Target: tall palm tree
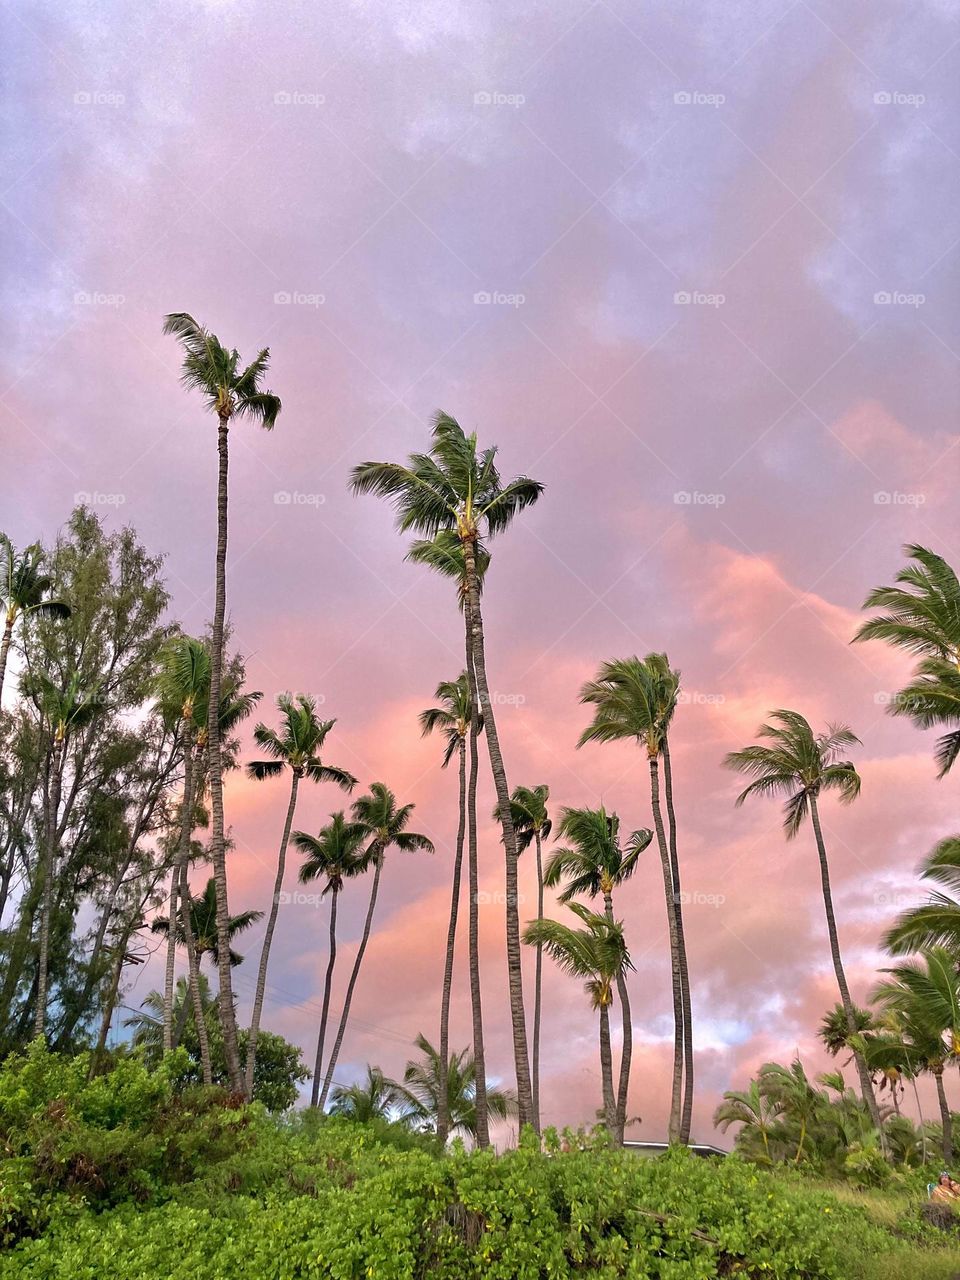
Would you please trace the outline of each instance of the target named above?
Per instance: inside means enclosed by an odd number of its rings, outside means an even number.
[[[434,852],[433,842],[426,836],[406,829],[415,805],[398,806],[395,795],[383,783],[374,782],[367,793],[354,802],[352,809],[354,820],[363,826],[369,841],[366,851],[366,858],[374,870],[370,897],[362,934],[349,981],[336,1037],[327,1067],[318,1103],[322,1110],[325,1105],[345,1033],[355,987],[370,934],[386,852],[393,847],[405,852],[419,851]]]
[[[487,554],[482,539],[502,533],[518,514],[538,499],[544,486],[523,475],[504,485],[496,466],[496,447],[479,451],[476,434],[466,435],[455,419],[442,412],[436,416],[430,452],[411,455],[406,465],[369,461],[354,468],[352,484],[356,493],[373,493],[394,501],[400,532],[414,531],[433,541],[441,533],[456,535],[463,558],[463,582],[468,608],[465,613],[468,639],[467,670],[478,715],[482,718],[500,814],[506,866],[506,948],[520,1125],[533,1120],[532,1094],[523,997],[518,898],[517,844],[510,813],[510,795],[488,683],[480,595],[480,556]]]
[[[208,955],[214,967],[219,971],[224,957],[228,966],[235,967],[243,962],[243,956],[232,949],[231,943],[240,934],[246,931],[263,917],[263,911],[248,910],[229,917],[227,933],[228,940],[226,956],[222,956],[218,915],[217,891],[215,878],[209,877],[201,894],[196,896],[191,895],[188,902],[184,903],[193,936],[193,947],[199,962]],[[166,934],[169,930],[169,916],[156,916],[151,925],[152,932]],[[181,910],[181,920],[176,923],[181,944],[186,942],[182,921],[183,914]]]
[[[396,1101],[402,1105],[405,1122],[439,1134],[440,1111],[444,1099],[448,1102],[448,1132],[467,1134],[476,1142],[477,1115],[476,1110],[476,1072],[475,1061],[467,1049],[450,1054],[444,1070],[444,1060],[434,1046],[420,1033],[415,1042],[421,1057],[407,1062],[402,1082],[393,1082]],[[501,1121],[516,1113],[517,1106],[515,1096],[508,1091],[500,1091],[487,1087],[487,1101],[490,1114]]]
[[[368,1123],[375,1120],[405,1122],[402,1103],[398,1096],[396,1084],[385,1076],[381,1068],[367,1065],[365,1080],[349,1085],[336,1084],[330,1093],[331,1113],[362,1123]]]
[[[228,536],[228,485],[229,427],[234,418],[248,417],[271,431],[282,406],[279,397],[262,389],[262,380],[269,366],[269,349],[262,349],[251,363],[241,370],[238,351],[225,349],[217,338],[186,312],[166,315],[162,331],[175,337],[183,347],[182,383],[186,388],[200,392],[208,409],[218,418],[217,543],[215,565],[215,602],[211,636],[211,664],[208,730],[212,827],[211,854],[217,887],[220,939],[220,1012],[224,1041],[224,1053],[230,1087],[237,1093],[246,1090],[241,1066],[230,967],[227,959],[229,918],[225,850],[225,827],[223,807],[223,766],[218,718],[224,655],[224,630],[226,610],[226,560]]]
[[[613,1083],[609,1011],[619,977],[632,967],[621,922],[608,920],[605,914],[594,913],[580,903],[570,903],[569,908],[582,922],[583,928],[574,928],[547,918],[527,924],[523,940],[530,945],[542,945],[562,971],[585,980],[585,989],[590,998],[592,1007],[599,1011],[599,1044],[604,1118],[608,1131],[614,1136],[618,1126],[617,1106]]]
[[[923,1110],[917,1083],[918,1075],[929,1068],[924,1054],[930,1049],[929,1043],[918,1045],[912,1037],[914,1030],[906,1022],[897,1008],[890,1005],[876,1021],[876,1029],[865,1042],[865,1054],[869,1068],[880,1072],[890,1086],[892,1097],[896,1099],[896,1089],[905,1090],[903,1079],[910,1080],[917,1109],[922,1159],[922,1163],[927,1164],[927,1136]],[[927,1033],[921,1033],[925,1040]]]
[[[322,1063],[332,984],[337,952],[337,907],[344,880],[358,876],[368,869],[369,863],[363,847],[367,836],[367,829],[361,823],[347,821],[342,810],[332,814],[329,823],[315,836],[302,831],[293,832],[293,844],[304,857],[299,874],[300,883],[308,883],[320,878],[325,882],[321,894],[330,894],[329,951],[324,986],[322,1008],[312,1087],[311,1106],[318,1106],[322,1075]]]
[[[806,719],[797,712],[781,709],[770,713],[770,723],[761,726],[757,734],[765,741],[727,755],[725,766],[753,779],[736,800],[738,808],[751,796],[785,795],[784,829],[787,840],[794,839],[809,814],[819,857],[822,890],[832,961],[850,1035],[857,1035],[856,1011],[848,987],[842,961],[830,882],[828,859],[820,821],[818,800],[822,794],[834,790],[842,804],[852,803],[860,793],[861,780],[851,761],[842,758],[842,751],[860,742],[846,725],[830,724],[825,732],[815,735]],[[879,1113],[867,1065],[861,1051],[854,1052],[863,1098],[875,1128],[882,1133]]]
[[[543,919],[544,891],[544,876],[542,842],[550,837],[552,825],[547,806],[549,787],[543,783],[532,788],[517,786],[511,794],[511,815],[516,835],[518,854],[522,854],[534,843],[536,854],[537,890],[537,920]],[[536,946],[531,1072],[534,1125],[539,1133],[540,1127],[540,1053],[542,997],[542,946]],[[494,818],[499,819],[499,810],[494,809]]]
[[[544,883],[549,887],[564,886],[558,900],[566,904],[579,896],[602,897],[605,916],[610,923],[614,921],[613,893],[631,877],[637,868],[641,854],[651,841],[652,833],[646,830],[635,832],[625,853],[620,847],[618,815],[609,814],[602,807],[596,810],[587,808],[566,808],[562,810],[557,837],[570,843],[554,852],[544,873]],[[622,1015],[622,1041],[620,1074],[617,1095],[617,1121],[614,1133],[617,1141],[623,1143],[632,1055],[632,1019],[625,973],[619,973],[617,983]]]
[[[290,696],[284,693],[276,699],[282,727],[278,732],[261,723],[254,729],[254,738],[258,746],[272,758],[249,763],[247,769],[250,776],[259,780],[276,777],[289,768],[291,776],[290,795],[281,836],[273,895],[262,946],[247,1048],[245,1090],[248,1097],[252,1095],[258,1036],[265,993],[270,951],[278,915],[285,871],[286,852],[296,808],[300,779],[305,778],[316,783],[331,781],[349,793],[358,780],[346,770],[323,763],[319,754],[336,720],[321,721],[317,715],[315,699],[305,695]]]
[[[644,660],[634,657],[604,663],[595,679],[582,686],[579,700],[594,707],[594,719],[581,736],[577,746],[590,742],[609,742],[633,739],[646,751],[650,778],[651,802],[663,880],[671,953],[671,968],[674,1021],[674,1056],[669,1133],[670,1141],[689,1142],[692,1113],[694,1071],[690,985],[683,924],[681,887],[672,796],[672,775],[669,779],[669,836],[663,821],[660,795],[660,759],[668,763],[667,747],[668,733],[678,701],[680,674],[672,669],[665,654],[651,653]]]
[[[925,1067],[935,1078],[941,1117],[943,1152],[944,1160],[949,1164],[953,1159],[951,1114],[942,1080],[946,1064],[960,1059],[960,992],[955,954],[942,947],[935,947],[923,953],[918,960],[907,962],[883,971],[890,976],[878,985],[871,996],[875,1002],[898,1015],[906,1031],[906,1038],[914,1047]]]
[[[869,594],[863,607],[883,610],[860,627],[853,640],[880,639],[919,658],[912,681],[888,703],[888,712],[909,717],[922,730],[939,725],[960,726],[960,580],[942,557],[920,545],[907,545],[903,550],[911,561],[896,574],[895,585],[878,587]],[[951,769],[960,753],[960,727],[954,727],[938,740],[935,753],[941,778]]]
[[[467,774],[466,767],[467,743],[471,719],[471,703],[468,678],[465,670],[455,681],[443,681],[437,687],[435,696],[439,705],[422,711],[419,718],[423,737],[439,731],[445,743],[441,767],[445,769],[456,754],[458,760],[459,786],[458,823],[451,891],[451,900],[443,972],[440,1018],[440,1061],[449,1060],[449,1022],[466,823]],[[442,1143],[446,1141],[450,1127],[449,1101],[442,1095],[438,1102],[437,1133]]]
[[[48,994],[49,954],[54,884],[58,852],[58,818],[67,751],[73,737],[87,727],[100,710],[97,685],[85,689],[80,673],[73,671],[61,686],[42,674],[32,676],[30,690],[50,728],[49,744],[47,748],[43,823],[43,851],[40,869],[42,892],[41,920],[38,947],[38,970],[34,1024],[34,1035],[44,1035]]]
[[[159,705],[168,721],[179,721],[181,726],[184,773],[178,841],[171,874],[168,912],[173,919],[178,915],[178,890],[182,870],[188,861],[195,799],[194,751],[197,734],[196,712],[198,704],[208,696],[210,666],[209,653],[202,641],[185,635],[171,637],[162,655],[157,690]],[[165,1053],[173,1049],[174,995],[177,938],[175,930],[168,930],[162,1012],[162,1042]],[[204,1018],[198,1017],[198,1031],[202,1038],[205,1032]]]
[[[53,584],[52,578],[42,571],[43,550],[39,544],[32,544],[21,553],[17,552],[8,536],[0,533],[0,607],[4,612],[4,622],[0,647],[0,700],[2,695],[6,667],[14,626],[19,618],[32,615],[66,618],[72,613],[66,602],[49,597]]]

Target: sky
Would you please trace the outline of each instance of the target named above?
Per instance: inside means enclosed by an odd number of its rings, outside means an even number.
[[[685,681],[672,739],[697,1055],[696,1137],[710,1141],[716,1101],[772,1056],[823,1069],[815,1025],[836,997],[811,834],[786,844],[774,801],[734,810],[738,779],[720,765],[776,706],[853,726],[864,793],[852,808],[822,805],[844,956],[855,998],[864,1001],[881,960],[877,941],[901,908],[920,899],[916,864],[954,825],[956,781],[936,782],[931,736],[885,714],[910,665],[878,644],[850,646],[869,589],[892,578],[914,540],[960,563],[956,508],[960,236],[960,5],[954,0],[705,0],[369,3],[212,0],[29,2],[3,9],[7,122],[3,187],[3,527],[19,542],[53,537],[76,501],[87,500],[110,527],[129,521],[165,560],[175,617],[199,633],[212,612],[216,424],[178,383],[178,346],[160,333],[163,314],[186,309],[247,357],[268,345],[283,412],[272,435],[242,422],[232,430],[228,610],[266,721],[279,691],[311,692],[334,718],[327,759],[416,803],[414,826],[434,838],[436,855],[391,856],[337,1079],[354,1079],[368,1061],[399,1073],[420,1030],[435,1039],[456,815],[456,778],[416,722],[438,683],[462,670],[461,621],[448,585],[409,563],[385,504],[348,493],[351,466],[424,448],[437,408],[500,447],[503,474],[529,473],[545,484],[544,497],[497,542],[485,598],[488,665],[510,785],[548,783],[553,807],[605,804],[628,830],[651,824],[645,763],[631,745],[575,748],[588,716],[576,693],[604,659],[665,649]],[[672,1045],[666,915],[654,851],[618,898],[634,960],[634,1137],[664,1137]],[[543,1122],[591,1121],[600,1100],[595,1020],[577,983],[544,966]],[[271,964],[265,1024],[313,1052],[326,954],[326,904],[284,906]],[[286,799],[286,783],[229,781],[230,910],[267,904]],[[481,780],[482,969],[489,1074],[509,1085],[512,1064],[503,951],[502,863],[487,776]],[[345,892],[339,993],[362,925],[366,886]],[[295,825],[315,831],[344,798],[330,786],[305,789]],[[454,1044],[469,1041],[464,950],[455,973]],[[260,937],[250,932],[236,990],[248,1012]],[[536,903],[532,859],[522,860],[522,914]],[[159,974],[150,964],[125,996],[134,1006]]]

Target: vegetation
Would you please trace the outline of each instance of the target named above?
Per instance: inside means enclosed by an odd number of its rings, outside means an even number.
[[[418,727],[441,738],[440,767],[457,761],[456,823],[445,946],[436,959],[439,1034],[419,1035],[401,1080],[370,1064],[360,1080],[336,1078],[386,868],[398,853],[434,852],[413,807],[377,779],[313,833],[294,829],[303,780],[352,792],[361,781],[326,758],[334,725],[304,692],[276,695],[276,723],[254,726],[255,759],[242,759],[238,731],[260,702],[226,625],[229,431],[244,416],[272,430],[282,406],[264,387],[269,351],[247,364],[186,312],[164,322],[183,350],[183,382],[217,418],[217,534],[209,631],[191,636],[170,619],[161,562],[130,529],[110,530],[80,506],[54,541],[18,549],[0,534],[0,1018],[0,1231],[9,1250],[0,1277],[159,1273],[203,1275],[654,1275],[888,1276],[956,1273],[960,1263],[919,1214],[932,1157],[953,1161],[952,1087],[960,1057],[960,835],[942,837],[920,870],[931,894],[892,923],[883,941],[892,958],[861,1009],[847,984],[819,805],[860,797],[853,729],[836,723],[817,733],[799,710],[779,708],[726,764],[747,780],[736,801],[780,795],[789,842],[810,819],[838,998],[818,1030],[836,1068],[811,1079],[802,1060],[765,1063],[746,1087],[725,1093],[714,1122],[733,1136],[735,1155],[720,1164],[694,1161],[679,1148],[652,1162],[621,1150],[628,1122],[635,1027],[629,987],[641,924],[623,909],[622,889],[649,847],[658,852],[668,926],[674,1039],[668,1134],[673,1148],[689,1143],[694,1096],[693,977],[689,970],[670,739],[682,730],[682,678],[663,651],[604,660],[579,694],[590,716],[577,745],[635,742],[647,767],[631,836],[605,808],[561,806],[547,782],[509,787],[482,622],[494,540],[541,497],[543,485],[525,475],[503,482],[495,448],[438,413],[425,453],[354,467],[352,490],[391,501],[411,560],[452,580],[463,621],[463,671],[439,683]],[[888,710],[940,735],[934,752],[942,779],[960,756],[960,584],[936,552],[913,545],[894,585],[873,590],[856,640],[889,643],[915,658],[915,670]],[[544,959],[581,982],[597,1015],[601,1122],[589,1140],[542,1131]],[[329,942],[313,1071],[298,1048],[269,1030],[271,952],[284,901],[290,846],[300,855],[299,877],[329,899]],[[504,949],[514,1074],[508,1085],[487,1078],[480,962],[477,795],[483,747],[493,780],[503,857]],[[270,901],[231,912],[224,778],[241,767],[258,782],[289,775]],[[341,1007],[333,1006],[340,896],[366,875],[368,905]],[[472,1043],[450,1045],[464,878]],[[162,952],[163,980],[126,1019],[118,1015],[131,976],[152,949]],[[236,999],[233,983],[244,935],[260,943],[250,1009]],[[536,858],[536,909],[521,921],[517,864],[526,850]],[[515,1124],[520,1147],[499,1156],[489,1149],[494,1123]],[[937,1092],[937,1119],[922,1116],[918,1081],[928,1076]],[[311,1075],[311,1108],[289,1115]],[[852,1063],[860,1088],[849,1089],[842,1073]]]

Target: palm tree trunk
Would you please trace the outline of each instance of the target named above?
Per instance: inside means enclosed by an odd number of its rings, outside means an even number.
[[[943,1080],[943,1067],[934,1070],[941,1119],[942,1133],[942,1151],[945,1164],[948,1165],[952,1163],[953,1154],[952,1137],[952,1122],[950,1110],[947,1102]]]
[[[300,773],[294,768],[292,775],[291,792],[279,849],[277,871],[269,916],[262,947],[255,996],[247,1045],[247,1056],[245,1078],[245,1092],[248,1099],[252,1097],[257,1042],[264,1000],[270,950],[277,920],[285,870],[285,857],[296,807]]]
[[[188,983],[187,991],[179,1009],[173,1029],[172,1048],[178,1047],[182,1039],[191,1008],[192,996]]]
[[[674,1057],[670,1116],[668,1132],[669,1142],[674,1143],[680,1140],[680,1123],[682,1102],[683,1052],[683,1006],[676,913],[670,856],[661,812],[658,758],[654,755],[649,757],[651,788],[651,803],[661,863],[667,913],[671,956],[672,990],[675,1031],[674,1040]]]
[[[615,1136],[617,1143],[622,1145],[625,1136],[626,1118],[628,1103],[629,1083],[632,1061],[632,1015],[625,973],[621,972],[617,976],[617,989],[622,1011],[622,1042],[620,1072],[617,1096]],[[605,917],[613,924],[614,920],[612,893],[604,892]]]
[[[165,975],[163,1013],[163,1048],[166,1053],[174,1047],[173,1026],[173,1012],[176,960],[178,905],[178,892],[181,870],[188,860],[193,820],[193,781],[194,777],[192,735],[188,724],[184,737],[184,780],[178,846],[172,871],[168,915],[169,924],[165,962]]]
[[[466,743],[461,737],[458,747],[459,775],[459,817],[451,893],[451,899],[442,987],[439,1044],[440,1064],[449,1064],[449,1031],[450,1009],[461,886],[466,820]],[[446,1143],[450,1126],[450,1103],[447,1085],[448,1072],[441,1071],[442,1082],[438,1097],[437,1134],[441,1146]]]
[[[529,1058],[526,1031],[522,976],[522,961],[518,901],[518,856],[508,786],[486,674],[483,629],[475,557],[475,541],[468,537],[463,540],[472,640],[472,652],[478,694],[502,829],[506,869],[506,950],[515,1065],[517,1082],[518,1122],[521,1130],[524,1124],[534,1123]]]
[[[910,1077],[915,1097],[919,1120],[919,1126],[921,1135],[922,1153],[922,1160],[925,1165],[927,1162],[927,1138],[923,1113],[920,1097],[916,1081],[916,1075],[911,1072]]]
[[[532,1098],[534,1127],[539,1134],[541,1128],[540,1107],[540,1055],[542,1000],[542,943],[536,945],[534,1007],[532,1057]],[[535,839],[537,875],[537,920],[542,922],[543,916],[544,895],[541,833],[537,828],[534,833]]]
[[[240,1061],[230,959],[229,916],[225,851],[225,825],[223,799],[222,758],[219,717],[224,651],[224,629],[226,605],[226,561],[228,530],[228,418],[220,417],[218,431],[218,529],[216,555],[215,602],[211,641],[208,725],[209,778],[211,802],[211,855],[216,890],[219,987],[219,1015],[223,1033],[224,1051],[229,1087],[234,1093],[243,1094],[245,1086]]]
[[[471,714],[469,737],[469,773],[467,793],[468,865],[469,899],[468,932],[469,980],[471,999],[473,1050],[475,1066],[476,1145],[483,1150],[490,1146],[489,1121],[479,961],[479,884],[477,830],[477,789],[479,769],[479,740],[480,724],[476,682],[472,651],[471,607],[468,599],[464,602],[466,657]]]
[[[369,937],[378,894],[379,883],[383,865],[384,853],[381,849],[377,854],[375,860],[375,869],[370,898],[363,931],[347,989],[337,1034],[325,1076],[318,1104],[321,1110],[324,1108],[330,1088],[345,1033],[353,995],[361,965]]]
[[[59,808],[63,762],[66,746],[66,740],[54,743],[51,753],[51,773],[47,789],[42,877],[43,884],[40,928],[38,947],[38,973],[34,1025],[34,1036],[44,1036],[48,993],[49,955],[53,897],[53,887],[57,848],[57,816]]]
[[[125,937],[119,948],[109,991],[96,1044],[91,1056],[88,1071],[88,1080],[93,1078],[96,1074],[99,1063],[105,1048],[118,996],[126,944],[129,939]]]
[[[684,1084],[680,1128],[680,1143],[689,1144],[694,1090],[694,1077],[691,996],[682,911],[681,883],[677,850],[677,826],[673,799],[672,770],[667,738],[665,734],[662,746],[664,784],[664,796],[666,808],[677,937],[678,962],[680,973],[683,1028]]]
[[[0,641],[0,699],[2,699],[2,694],[8,655],[11,641],[14,619],[8,611],[6,617],[2,637],[2,641]]]
[[[335,966],[337,945],[336,938],[338,901],[339,889],[331,886],[331,901],[329,935],[329,953],[324,985],[322,1008],[317,1047],[313,1082],[311,1092],[311,1106],[318,1107],[322,1075],[322,1064],[331,993],[333,975]]]
[[[188,981],[189,991],[193,1004],[196,1027],[201,1056],[202,1079],[205,1085],[212,1085],[212,1063],[200,985],[200,958],[197,953],[190,912],[191,898],[187,865],[185,861],[181,866],[181,874],[179,900],[182,924],[188,958]]]
[[[827,857],[819,817],[816,796],[810,795],[811,818],[817,845],[820,866],[822,890],[832,959],[847,1023],[849,1033],[854,1036],[857,1032],[855,1012],[845,977],[840,951],[836,921],[833,905]],[[879,1112],[869,1072],[862,1055],[855,1049],[854,1056],[859,1076],[862,1096],[870,1114],[871,1122],[878,1131],[881,1145],[885,1145]]]
[[[612,1052],[610,1035],[609,1008],[607,1004],[601,1004],[599,1012],[599,1040],[603,1106],[606,1126],[612,1138],[615,1134],[617,1126],[617,1110],[613,1087],[612,1060]]]

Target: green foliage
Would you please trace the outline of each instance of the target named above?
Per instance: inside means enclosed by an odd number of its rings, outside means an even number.
[[[739,1159],[700,1160],[679,1149],[653,1161],[588,1138],[566,1152],[556,1132],[546,1134],[544,1155],[533,1132],[524,1131],[518,1150],[467,1152],[459,1142],[444,1156],[432,1140],[381,1122],[370,1125],[310,1113],[275,1121],[259,1106],[230,1109],[218,1090],[176,1089],[184,1064],[176,1054],[151,1073],[136,1056],[117,1062],[108,1074],[88,1082],[86,1057],[58,1058],[38,1043],[0,1067],[0,1135],[7,1158],[0,1162],[0,1280],[98,1280],[102,1277],[176,1276],[181,1280],[289,1280],[296,1277],[338,1280],[518,1280],[580,1276],[691,1280],[734,1275],[812,1280],[952,1274],[927,1268],[957,1258],[952,1245],[920,1221],[917,1190],[909,1217],[898,1203],[884,1216],[792,1173],[768,1174]]]

